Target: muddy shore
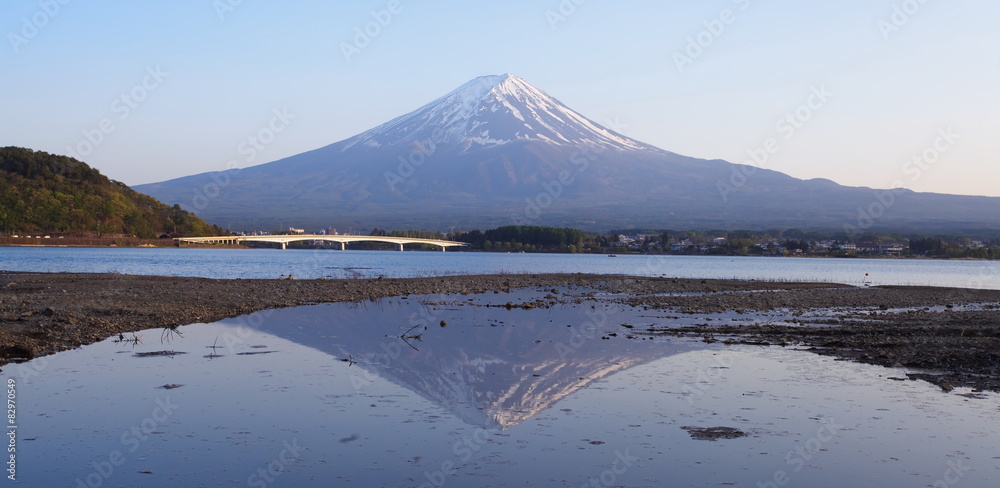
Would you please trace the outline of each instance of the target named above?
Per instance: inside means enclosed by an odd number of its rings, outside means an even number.
[[[412,294],[481,293],[527,287],[573,285],[601,290],[620,303],[678,314],[720,313],[729,312],[752,315],[777,311],[804,318],[780,325],[757,319],[738,326],[703,324],[679,327],[668,324],[645,325],[632,332],[646,334],[668,334],[702,338],[706,341],[797,347],[820,353],[873,364],[928,369],[909,378],[929,380],[947,390],[961,385],[1000,392],[1000,291],[920,287],[889,287],[861,288],[832,284],[673,279],[571,274],[460,276],[402,279],[301,280],[226,280],[109,274],[17,273],[0,271],[0,364],[23,361],[133,331],[210,322],[263,310],[329,302],[348,302]],[[815,310],[837,310],[835,317],[816,318]]]

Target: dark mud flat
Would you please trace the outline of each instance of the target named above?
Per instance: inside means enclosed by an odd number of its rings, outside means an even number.
[[[461,276],[409,279],[289,280],[219,280],[196,278],[125,275],[116,274],[21,273],[0,271],[0,364],[41,356],[91,343],[129,332],[155,328],[170,328],[195,323],[207,323],[260,311],[321,303],[352,302],[414,294],[474,293],[539,285],[588,284],[608,278],[577,275],[545,275]]]
[[[264,310],[320,303],[355,302],[395,296],[503,292],[518,288],[554,286],[590,286],[599,291],[559,297],[557,301],[615,301],[649,310],[686,316],[732,313],[749,317],[741,324],[713,322],[683,326],[652,318],[648,324],[627,324],[635,334],[702,336],[704,341],[805,347],[814,352],[886,366],[902,366],[934,370],[912,376],[933,381],[945,389],[961,386],[1000,391],[1000,291],[918,287],[861,288],[825,283],[795,283],[626,277],[601,275],[503,275],[394,279],[319,280],[222,280],[106,274],[41,274],[0,272],[0,364],[50,354],[132,331],[211,322]],[[801,318],[771,323],[760,316],[775,312]]]
[[[705,341],[770,346],[803,346],[814,352],[883,366],[927,369],[934,372],[908,374],[909,379],[923,379],[936,384],[946,391],[961,386],[1000,392],[1000,291],[923,287],[840,288],[817,286],[801,286],[782,290],[780,284],[769,284],[747,292],[731,292],[722,287],[702,295],[662,296],[672,292],[671,286],[654,281],[645,284],[622,282],[609,284],[608,288],[627,295],[621,303],[683,314],[722,314],[726,312],[750,316],[778,311],[793,318],[774,323],[759,316],[741,323],[706,322],[681,327],[659,324],[651,324],[635,331],[650,334],[700,336]]]

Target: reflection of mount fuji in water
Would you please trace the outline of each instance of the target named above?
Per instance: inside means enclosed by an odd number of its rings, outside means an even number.
[[[605,311],[564,304],[530,310],[480,307],[468,304],[471,299],[477,304],[487,303],[481,298],[462,297],[448,305],[422,305],[423,296],[361,304],[330,304],[279,310],[265,319],[259,330],[323,351],[339,359],[353,357],[356,365],[444,406],[470,425],[488,428],[506,428],[519,424],[594,381],[631,367],[693,348],[689,344],[661,339],[647,341],[625,338],[628,329],[619,326],[639,313],[618,307]],[[494,303],[523,302],[527,292],[488,296]],[[600,337],[612,332],[619,334],[605,341]],[[420,338],[401,339],[403,333]],[[418,322],[420,326],[407,333]]]

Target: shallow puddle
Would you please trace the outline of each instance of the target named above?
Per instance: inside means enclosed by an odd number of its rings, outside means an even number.
[[[351,304],[328,304],[265,312],[212,324],[139,332],[3,369],[18,388],[18,479],[27,486],[491,486],[763,486],[842,487],[993,486],[1000,475],[1000,395],[958,389],[949,393],[921,381],[898,381],[907,371],[846,362],[791,349],[705,344],[687,338],[632,336],[625,324],[670,322],[646,311],[615,305],[561,303],[565,288],[482,295],[417,296]]]

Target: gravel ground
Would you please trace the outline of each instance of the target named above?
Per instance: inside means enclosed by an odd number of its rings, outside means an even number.
[[[776,326],[762,321],[736,326],[653,326],[635,333],[697,336],[708,342],[744,343],[802,347],[811,351],[879,365],[932,369],[909,376],[931,381],[948,390],[958,385],[1000,391],[1000,291],[915,287],[859,288],[836,284],[672,279],[577,274],[454,276],[432,278],[323,280],[225,280],[108,274],[18,273],[0,271],[0,365],[20,361],[91,343],[126,332],[216,321],[262,310],[328,302],[347,302],[411,294],[480,293],[524,287],[575,285],[605,292],[592,300],[615,300],[629,305],[688,314],[734,311],[750,314],[780,310],[800,314],[819,309],[841,309],[837,319]]]

